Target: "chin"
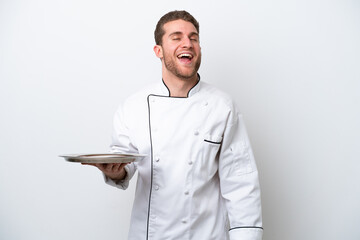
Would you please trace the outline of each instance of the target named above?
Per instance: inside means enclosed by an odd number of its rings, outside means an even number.
[[[178,77],[183,79],[186,80],[190,79],[197,75],[196,71],[195,73],[191,73],[185,74],[183,73],[177,74]]]
[[[197,69],[196,69],[193,67],[189,68],[178,69],[180,70],[177,73],[185,78],[191,78],[195,76],[196,74],[197,76]]]

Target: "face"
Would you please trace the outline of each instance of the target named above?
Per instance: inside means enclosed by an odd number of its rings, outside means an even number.
[[[164,67],[163,70],[174,75],[179,78],[184,79],[189,79],[195,77],[200,66],[201,60],[201,49],[199,43],[199,36],[197,31],[193,24],[189,22],[182,20],[176,20],[167,23],[163,26],[165,33],[162,39],[162,46],[157,45],[154,49],[157,56],[162,59]]]

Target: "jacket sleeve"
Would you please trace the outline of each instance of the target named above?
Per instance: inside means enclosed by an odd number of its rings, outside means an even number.
[[[229,117],[226,128],[224,132],[222,145],[220,150],[219,161],[219,173],[221,193],[225,201],[225,205],[227,210],[230,227],[229,232],[230,240],[261,240],[263,232],[262,223],[260,189],[258,177],[258,172],[246,130],[241,114],[234,114]]]
[[[116,112],[114,118],[113,123],[113,127],[112,142],[110,148],[112,153],[138,153],[137,148],[132,144],[129,133],[129,129],[126,123],[126,117],[124,114],[123,106],[121,105]],[[104,179],[107,184],[117,187],[121,189],[127,189],[130,180],[135,173],[137,168],[135,163],[131,163],[125,166],[125,170],[127,173],[125,179],[115,181],[111,179],[104,175]]]

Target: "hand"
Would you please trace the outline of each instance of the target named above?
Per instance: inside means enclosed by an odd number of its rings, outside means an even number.
[[[123,180],[126,176],[126,172],[124,168],[128,163],[108,163],[110,164],[97,163],[91,164],[93,163],[82,163],[82,165],[91,165],[96,167],[100,170],[108,177],[111,179],[116,180]]]

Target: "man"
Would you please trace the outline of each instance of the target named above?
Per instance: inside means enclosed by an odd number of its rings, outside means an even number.
[[[198,72],[201,61],[201,50],[199,42],[199,25],[195,18],[185,11],[174,11],[166,14],[158,22],[155,32],[156,45],[154,49],[155,55],[161,60],[163,80],[130,97],[121,105],[114,118],[114,130],[112,146],[112,152],[148,154],[145,159],[137,163],[96,165],[104,174],[107,183],[125,190],[131,178],[138,171],[137,185],[128,239],[135,240],[151,239],[160,240],[182,240],[186,239],[197,240],[258,240],[262,239],[261,203],[257,169],[241,115],[228,95],[201,81]]]

